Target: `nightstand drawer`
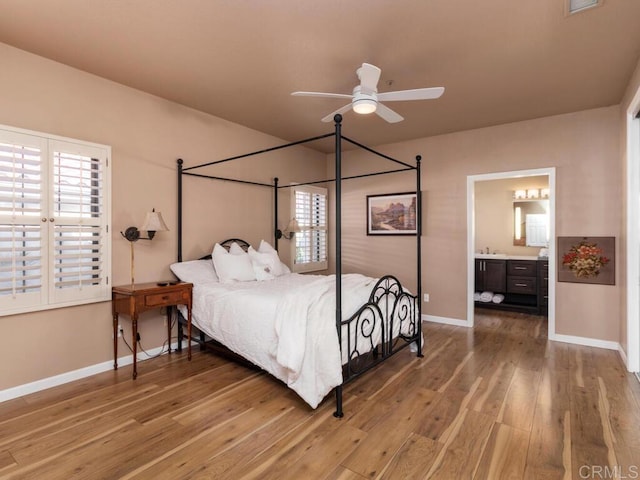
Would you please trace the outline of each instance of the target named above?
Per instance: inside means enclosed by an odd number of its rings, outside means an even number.
[[[521,277],[511,276],[507,278],[507,293],[532,294],[537,294],[536,286],[537,287],[536,277]]]
[[[171,291],[163,293],[146,295],[144,300],[145,302],[145,306],[150,307],[168,305],[173,305],[173,304],[186,302],[189,298],[181,291]]]

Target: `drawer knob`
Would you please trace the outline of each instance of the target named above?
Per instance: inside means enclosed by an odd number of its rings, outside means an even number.
[[[525,283],[515,283],[515,286],[522,287],[524,287],[529,286]]]
[[[514,269],[517,270],[527,270],[527,267],[517,266],[515,266]]]
[[[162,297],[162,300],[166,300],[165,301],[169,299],[170,298],[166,295]]]

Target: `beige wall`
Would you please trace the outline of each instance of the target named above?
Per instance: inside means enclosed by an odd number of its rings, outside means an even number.
[[[0,123],[111,145],[113,149],[113,284],[127,283],[129,274],[129,245],[118,233],[131,225],[140,225],[146,211],[153,207],[162,212],[172,232],[158,234],[154,241],[136,243],[136,276],[139,281],[152,281],[170,276],[168,265],[175,260],[176,242],[175,158],[183,157],[187,166],[282,143],[277,139],[0,44],[0,58],[5,68],[0,79]],[[621,237],[623,200],[619,190],[622,183],[619,106],[605,108],[463,132],[379,147],[380,151],[409,162],[422,154],[423,226],[423,291],[431,294],[431,302],[424,305],[424,313],[454,319],[465,319],[467,262],[466,181],[468,175],[547,167],[557,167],[556,234],[562,236],[584,235]],[[5,341],[0,361],[15,368],[2,370],[0,390],[111,360],[110,304],[106,303],[0,318],[0,328],[11,341]],[[241,236],[252,242],[272,238],[271,197],[269,190],[217,182],[209,189],[205,180],[188,179],[187,204],[205,207],[186,215],[185,258],[194,258],[209,251],[214,241],[231,236]],[[394,273],[411,288],[415,288],[415,237],[366,237],[366,194],[415,190],[415,176],[408,172],[345,182],[343,186],[343,257],[346,270],[373,274]],[[557,283],[557,333],[615,341],[620,339],[621,290],[619,272],[614,286]],[[309,161],[293,163],[301,154],[292,150],[272,161],[277,168],[255,159],[223,168],[224,174],[252,173],[254,180],[267,181],[278,174],[282,184],[321,177],[333,168],[332,158],[302,149]],[[362,173],[387,164],[359,151],[345,152],[344,171]],[[164,329],[156,314],[149,314],[140,322],[144,348],[161,345]],[[624,263],[624,253],[617,244],[616,268]],[[282,193],[280,212],[287,218],[288,202]],[[343,130],[348,135],[348,116]]]
[[[620,239],[622,199],[620,194],[621,170],[619,159],[619,107],[604,108],[456,133],[380,147],[380,151],[409,162],[418,154],[422,154],[423,222],[423,291],[430,293],[430,303],[424,305],[423,313],[454,319],[466,319],[467,295],[467,239],[466,182],[469,175],[550,167],[556,167],[556,236],[613,236]],[[370,180],[351,184],[346,195],[354,206],[343,214],[347,248],[352,247],[345,259],[350,267],[374,274],[388,270],[409,281],[414,278],[415,258],[411,241],[406,238],[365,238],[364,200],[367,194],[409,190],[413,184],[398,174],[379,180]],[[615,286],[556,283],[556,333],[612,341],[619,341],[620,285],[618,277]],[[367,153],[353,152],[350,160],[368,166],[373,163]],[[617,248],[616,267],[624,261],[624,253]],[[343,129],[348,136],[348,124]]]
[[[171,231],[159,233],[152,242],[139,241],[135,245],[136,281],[153,281],[172,278],[168,267],[176,258],[176,227],[177,211],[176,188],[176,159],[182,157],[188,166],[278,145],[283,141],[1,44],[0,59],[4,69],[0,79],[0,123],[7,125],[111,145],[113,192],[112,207],[113,285],[129,282],[129,243],[118,233],[131,225],[140,226],[146,212],[152,208],[161,211]],[[0,363],[5,366],[0,377],[0,390],[112,360],[112,343],[110,302],[0,318],[4,341],[0,354]],[[185,223],[185,260],[210,252],[214,242],[237,235],[253,243],[262,239],[273,240],[273,201],[271,189],[187,177],[185,181],[187,213]],[[302,147],[271,156],[244,160],[220,169],[216,174],[240,177],[268,183],[278,174],[281,184],[319,178],[325,173],[325,156]],[[158,313],[150,312],[139,321],[143,348],[150,349],[163,344],[165,331]],[[280,202],[281,228],[285,228],[289,215],[288,193],[282,192]],[[121,355],[129,354],[122,341],[118,349]],[[130,324],[126,318],[121,322],[128,332]]]

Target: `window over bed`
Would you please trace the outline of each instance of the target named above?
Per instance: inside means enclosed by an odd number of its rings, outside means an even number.
[[[292,196],[292,208],[301,231],[294,236],[295,246],[292,262],[294,272],[307,272],[328,269],[327,222],[327,204],[328,190],[324,188],[311,186],[294,186]]]

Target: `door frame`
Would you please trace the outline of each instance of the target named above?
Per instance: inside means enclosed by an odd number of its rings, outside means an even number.
[[[543,168],[472,175],[467,176],[467,312],[466,327],[473,327],[475,322],[474,313],[475,304],[473,299],[475,274],[475,182],[534,176],[547,175],[549,179],[549,223],[550,227],[549,258],[548,329],[548,337],[551,341],[556,339],[555,320],[555,300],[556,258],[555,229],[556,207],[555,203],[556,195],[556,167]]]
[[[627,337],[626,354],[622,352],[628,371],[633,372],[640,372],[640,220],[640,119],[635,118],[635,114],[640,110],[640,87],[629,105],[626,114],[626,251],[626,307]]]

